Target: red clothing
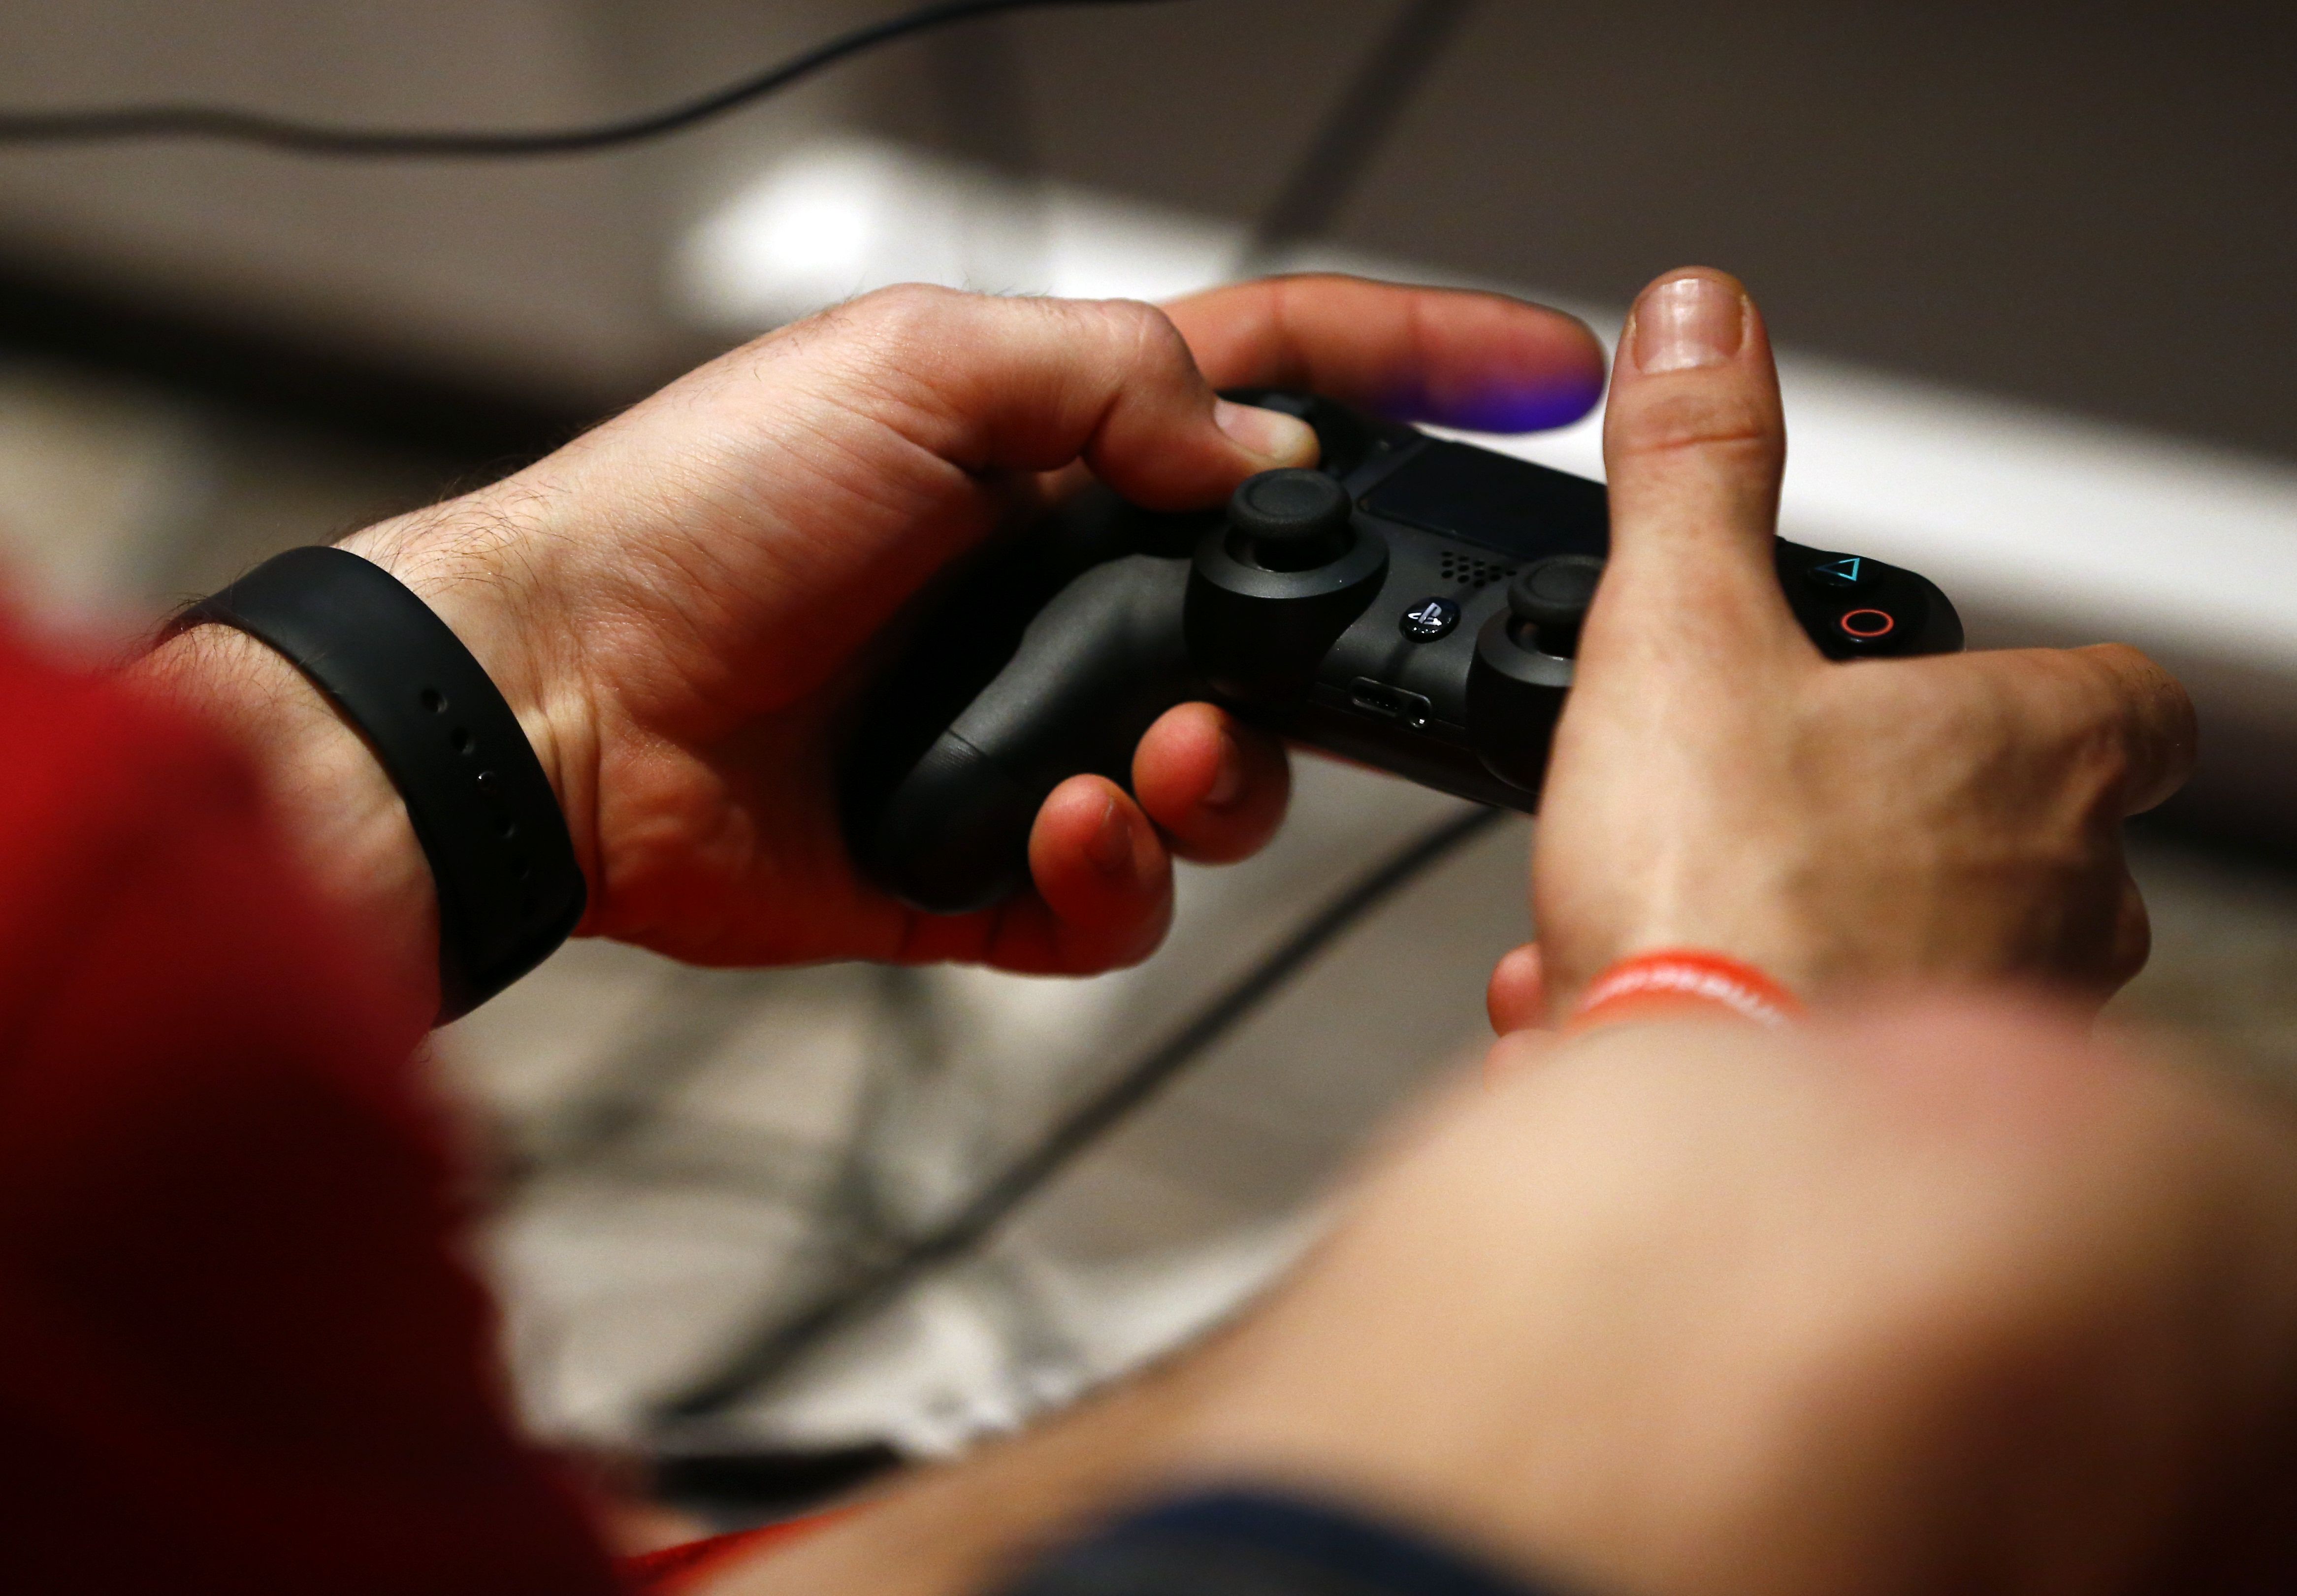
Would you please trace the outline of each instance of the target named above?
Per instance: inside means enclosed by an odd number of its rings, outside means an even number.
[[[0,1519],[8,1525],[0,1586],[29,1592],[585,1596],[617,1586],[577,1499],[512,1428],[495,1369],[489,1302],[455,1253],[456,1220],[441,1139],[410,1056],[420,1037],[389,1016],[350,933],[325,915],[286,866],[247,771],[201,733],[106,683],[67,674],[0,635]]]
[[[679,1596],[733,1565],[774,1546],[786,1546],[863,1510],[863,1504],[853,1504],[754,1528],[689,1543],[626,1559],[622,1566],[625,1576],[648,1596]]]

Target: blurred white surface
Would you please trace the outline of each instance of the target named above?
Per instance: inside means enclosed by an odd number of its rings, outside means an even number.
[[[1036,183],[875,139],[842,135],[808,143],[775,162],[695,227],[672,254],[671,298],[708,327],[741,333],[775,325],[861,292],[900,283],[926,282],[988,292],[1163,299],[1225,278],[1243,245],[1242,228],[1050,180]]]

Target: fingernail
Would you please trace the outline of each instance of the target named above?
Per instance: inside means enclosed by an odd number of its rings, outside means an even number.
[[[1214,407],[1214,422],[1228,437],[1250,453],[1280,465],[1312,462],[1320,448],[1313,429],[1297,418],[1264,408],[1218,399]]]
[[[1085,847],[1086,858],[1101,874],[1115,880],[1129,881],[1136,875],[1133,843],[1131,828],[1114,797],[1107,800],[1101,820]]]
[[[1646,374],[1725,364],[1739,351],[1744,337],[1744,294],[1734,283],[1695,275],[1672,278],[1648,290],[1635,307],[1633,350],[1637,369]]]
[[[1242,794],[1247,779],[1241,751],[1231,736],[1224,730],[1220,734],[1218,754],[1214,777],[1201,802],[1203,807],[1217,810],[1229,808]]]
[[[1236,747],[1236,738],[1226,733],[1220,733],[1220,753],[1213,763],[1213,785],[1204,789],[1204,809],[1225,809],[1245,794],[1245,750]]]

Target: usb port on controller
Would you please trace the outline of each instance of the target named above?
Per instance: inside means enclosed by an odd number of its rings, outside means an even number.
[[[1350,685],[1351,703],[1360,712],[1402,722],[1415,729],[1424,729],[1432,712],[1432,704],[1426,697],[1366,678],[1358,678]]]

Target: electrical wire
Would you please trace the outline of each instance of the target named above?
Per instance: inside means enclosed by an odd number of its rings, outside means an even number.
[[[227,107],[166,104],[74,111],[0,112],[0,144],[98,144],[130,141],[193,139],[248,144],[308,156],[356,159],[490,159],[575,154],[634,144],[676,133],[776,93],[838,62],[912,34],[991,14],[1033,9],[1170,3],[1165,0],[943,0],[908,13],[858,28],[764,70],[685,103],[601,124],[539,131],[336,128]]]
[[[1255,224],[1242,254],[1239,276],[1252,276],[1278,264],[1287,247],[1325,235],[1394,130],[1394,127],[1445,47],[1471,13],[1478,0],[1406,0],[1390,26],[1377,40]]]
[[[1174,1033],[1063,1116],[1041,1139],[989,1180],[949,1218],[880,1261],[851,1269],[795,1312],[782,1315],[742,1338],[716,1368],[659,1406],[658,1421],[668,1429],[712,1418],[778,1378],[819,1342],[932,1270],[976,1248],[1038,1190],[1212,1048],[1335,940],[1412,880],[1504,818],[1505,811],[1479,808],[1447,820],[1385,860],[1313,915],[1274,950],[1218,994]]]

